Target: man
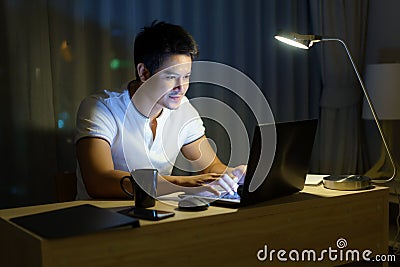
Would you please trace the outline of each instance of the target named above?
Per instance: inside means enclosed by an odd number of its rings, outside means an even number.
[[[220,161],[206,139],[203,124],[197,112],[190,104],[184,94],[188,91],[192,60],[198,56],[197,46],[192,36],[179,26],[160,22],[144,28],[136,37],[134,48],[134,60],[136,68],[136,80],[130,82],[127,89],[122,92],[112,92],[108,91],[88,97],[82,102],[77,115],[77,125],[76,148],[78,163],[77,173],[78,183],[78,199],[97,198],[112,198],[125,196],[120,187],[120,179],[129,174],[130,169],[153,168],[158,169],[160,175],[158,189],[158,194],[169,193],[179,188],[187,192],[206,190],[219,194],[214,186],[219,185],[232,194],[237,188],[237,181],[245,174],[245,166],[241,165],[235,168],[229,168]],[[200,174],[189,176],[171,176],[173,164],[180,151]]]

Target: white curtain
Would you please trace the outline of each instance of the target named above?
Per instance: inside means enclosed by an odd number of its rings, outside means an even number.
[[[126,82],[134,78],[133,53],[132,48],[135,35],[144,26],[156,19],[182,25],[194,36],[200,46],[200,60],[209,60],[227,64],[245,73],[258,85],[269,102],[276,121],[287,121],[319,117],[321,87],[321,77],[318,49],[325,51],[323,62],[330,62],[334,60],[329,46],[324,46],[308,52],[292,49],[277,42],[273,37],[278,29],[307,33],[315,30],[319,22],[313,21],[315,13],[330,11],[320,8],[320,1],[304,0],[277,0],[271,1],[253,0],[81,0],[0,0],[0,13],[1,63],[1,90],[2,94],[1,117],[2,176],[0,182],[0,207],[6,207],[49,202],[54,201],[54,176],[55,172],[75,169],[75,160],[73,139],[77,107],[85,96],[98,90],[118,88]],[[220,99],[234,108],[250,129],[254,122],[245,105],[236,98],[205,85],[195,86],[189,92],[189,98],[205,95]],[[322,106],[321,124],[330,123],[329,114],[337,112],[345,115],[337,117],[337,125],[359,123],[356,115],[358,104],[354,102],[348,106],[326,110],[326,104]],[[226,158],[227,148],[222,129],[206,120],[208,136],[217,141],[222,160]],[[341,61],[323,65],[323,75],[330,75],[337,66],[343,67],[339,77],[346,77],[353,74],[344,54],[336,57]],[[346,37],[351,38],[349,45],[356,59],[360,61],[363,41],[352,28]],[[318,154],[316,170],[329,170],[334,163],[325,157],[331,154],[320,147],[322,153]],[[348,27],[358,27],[361,17],[350,19],[350,15],[344,13],[347,22],[334,32],[320,31],[334,35],[347,31]],[[356,82],[349,81],[344,84],[332,84],[323,79],[324,85],[323,99],[329,98],[327,88],[356,88]],[[321,1],[331,3],[338,12],[349,5],[343,1]],[[351,152],[358,151],[359,142],[354,142],[349,148]],[[331,148],[326,142],[338,143],[328,138],[320,142]],[[335,156],[344,155],[334,147]],[[327,133],[321,128],[321,138]],[[334,128],[339,133],[342,129]],[[343,147],[350,146],[346,142]]]

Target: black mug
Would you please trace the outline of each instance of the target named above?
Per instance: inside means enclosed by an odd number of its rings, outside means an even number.
[[[135,203],[135,207],[146,208],[155,206],[155,200],[157,188],[157,183],[158,173],[157,169],[136,169],[132,171],[130,176],[125,176],[120,180],[120,184],[122,189],[126,194],[134,199]],[[126,189],[124,185],[124,179],[129,179],[132,185],[133,194]]]

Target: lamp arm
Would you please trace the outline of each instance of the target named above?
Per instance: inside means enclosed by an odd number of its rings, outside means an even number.
[[[345,43],[345,42],[340,39],[336,38],[322,38],[322,39],[318,41],[335,41],[339,42],[343,45],[350,60],[359,82],[362,88],[363,92],[368,104],[381,137],[383,143],[390,160],[393,167],[393,175],[388,179],[371,180],[373,181],[371,182],[380,183],[384,183],[388,182],[392,180],[396,177],[397,173],[397,169],[390,150],[383,132],[373,105],[371,100],[362,80],[360,75],[354,62],[350,52]]]

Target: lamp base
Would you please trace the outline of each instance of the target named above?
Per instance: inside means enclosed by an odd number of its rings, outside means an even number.
[[[323,178],[323,183],[325,188],[336,190],[345,190],[343,191],[360,190],[367,189],[371,187],[371,180],[369,177],[360,175],[331,175]]]

